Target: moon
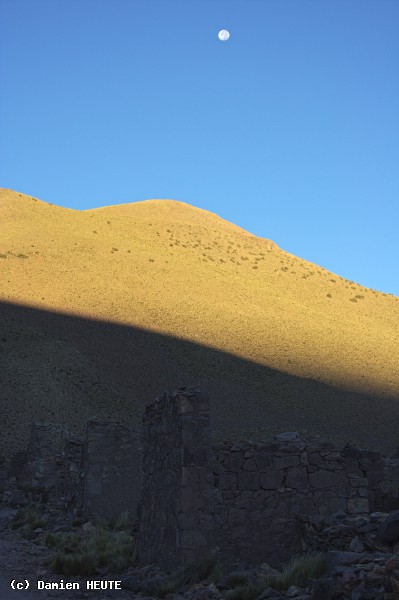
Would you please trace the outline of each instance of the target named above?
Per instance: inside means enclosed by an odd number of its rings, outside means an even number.
[[[218,36],[218,38],[222,41],[226,41],[229,39],[230,35],[229,31],[222,29],[224,30],[219,31]]]

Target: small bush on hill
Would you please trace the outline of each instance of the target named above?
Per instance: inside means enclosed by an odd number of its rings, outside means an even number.
[[[295,556],[288,562],[280,576],[276,577],[271,576],[265,577],[262,584],[249,586],[241,585],[226,593],[226,600],[255,600],[263,591],[269,587],[279,590],[285,590],[292,586],[306,587],[311,579],[315,579],[321,576],[325,570],[325,559],[323,554],[319,553],[311,553],[299,556]]]
[[[116,573],[122,573],[129,567],[137,564],[137,552],[134,546],[132,535],[124,529],[131,529],[131,523],[127,513],[123,513],[112,525],[112,530],[110,524],[97,524],[95,529],[91,532],[86,534],[47,534],[43,540],[47,547],[56,549],[55,555],[49,558],[47,563],[54,572],[65,575],[74,575],[89,576],[95,574],[98,568],[104,568],[108,571]]]
[[[47,522],[43,519],[39,518],[36,507],[32,503],[18,510],[14,518],[11,526],[14,530],[22,527],[26,527],[32,530],[43,527]]]
[[[169,577],[160,585],[155,589],[155,595],[160,598],[164,598],[167,594],[176,592],[185,585],[191,585],[200,582],[209,577],[215,582],[217,581],[221,574],[220,565],[215,557],[209,556],[195,563],[191,563],[180,569]]]

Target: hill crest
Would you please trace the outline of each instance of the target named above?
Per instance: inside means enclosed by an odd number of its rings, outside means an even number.
[[[363,287],[282,250],[272,241],[257,237],[209,212],[178,201],[168,200],[151,200],[82,211],[66,209],[7,190],[0,190],[1,221],[0,226],[0,301],[7,305],[30,307],[44,314],[59,314],[127,327],[161,336],[165,347],[175,340],[222,353],[225,366],[216,373],[210,364],[203,365],[201,378],[216,386],[234,375],[230,368],[236,358],[261,367],[265,375],[257,375],[259,382],[245,380],[257,408],[253,413],[254,420],[262,422],[270,415],[262,414],[262,400],[266,389],[280,399],[281,389],[264,378],[269,370],[283,374],[287,381],[315,381],[342,391],[386,400],[393,411],[399,410],[399,299]],[[74,340],[69,350],[57,346],[57,355],[72,363],[75,371],[80,363],[89,365],[88,348],[80,359],[73,349],[81,341]],[[171,354],[162,361],[177,361],[187,384],[196,383],[188,377],[199,367],[189,359]],[[29,347],[33,359],[42,363],[55,342],[43,341],[40,357],[26,335],[27,324],[21,337]],[[154,369],[162,370],[165,365],[150,368],[154,358],[147,354],[138,376],[143,381],[153,378]],[[301,398],[294,414],[308,414],[310,400]],[[17,335],[18,326],[3,322],[3,336]],[[19,377],[28,382],[35,370],[44,368],[37,362]],[[8,370],[22,347],[9,357]],[[114,359],[123,364],[123,357],[116,351]],[[40,384],[45,390],[45,374]],[[182,382],[171,381],[172,387]],[[301,429],[293,422],[292,429]]]

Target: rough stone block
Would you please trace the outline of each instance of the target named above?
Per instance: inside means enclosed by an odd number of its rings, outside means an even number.
[[[204,503],[203,499],[202,499],[198,489],[188,486],[181,488],[180,493],[180,508],[182,512],[187,513],[198,510],[202,508]]]
[[[299,489],[307,486],[308,484],[306,467],[296,467],[289,469],[286,475],[285,481],[285,485],[290,488]]]
[[[219,486],[218,484],[219,489],[224,490],[237,490],[237,475],[236,473],[224,472],[226,473],[221,473],[219,480]]]
[[[354,497],[349,499],[347,505],[347,509],[349,514],[358,514],[365,513],[369,512],[369,502],[367,498],[358,498]]]
[[[194,466],[190,467],[182,467],[181,472],[181,484],[184,486],[192,485],[194,486],[198,485],[205,486],[207,483],[207,478],[208,476],[207,469],[203,467]]]
[[[259,473],[255,472],[240,472],[238,475],[238,486],[239,490],[258,490],[260,486],[259,485]]]
[[[274,470],[263,473],[260,473],[260,487],[263,489],[268,489],[272,490],[277,489],[281,486],[284,479],[284,470],[280,469],[281,470]]]
[[[251,512],[245,508],[239,509],[235,508],[231,508],[228,512],[228,523],[229,527],[234,527],[243,525],[247,527],[251,520]]]
[[[272,458],[274,467],[277,469],[281,469],[299,465],[300,461],[300,457],[294,454],[292,455],[274,455]]]
[[[309,474],[309,481],[311,486],[316,489],[325,488],[345,487],[348,485],[345,478],[342,474],[333,471],[323,470],[319,470]]]
[[[271,453],[266,451],[259,451],[254,454],[254,459],[257,466],[259,470],[263,470],[268,468],[272,466],[272,464]]]
[[[253,493],[251,499],[251,506],[253,509],[262,508],[264,505],[265,501],[267,497],[267,493],[265,489],[261,489],[254,492]]]
[[[246,459],[244,465],[243,464],[243,469],[246,471],[255,471],[257,467],[254,459],[251,455],[251,457]]]
[[[238,472],[242,467],[244,463],[244,459],[241,453],[233,452],[228,456],[227,462],[229,470],[233,472]]]

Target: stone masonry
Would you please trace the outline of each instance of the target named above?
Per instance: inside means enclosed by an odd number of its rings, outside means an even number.
[[[139,433],[120,423],[101,422],[96,419],[92,419],[87,422],[85,455],[84,459],[83,510],[86,517],[97,518],[115,519],[124,511],[135,517],[141,489],[141,473],[140,468],[141,456],[139,438]]]
[[[213,529],[213,522],[209,492],[212,488],[212,476],[209,469],[210,457],[209,401],[207,397],[200,392],[181,388],[177,392],[160,396],[155,403],[147,406],[143,419],[142,437],[143,453],[143,485],[138,517],[139,529],[137,537],[139,559],[145,563],[159,562],[168,569],[172,569],[177,565],[199,559],[207,554]]]
[[[172,394],[165,394],[147,407],[143,419],[143,488],[137,540],[140,558],[144,563],[155,562],[167,569],[214,552],[222,563],[231,565],[240,560],[250,565],[265,562],[277,568],[294,554],[305,548],[306,522],[328,518],[340,511],[356,517],[381,508],[384,499],[382,485],[386,465],[378,453],[347,447],[341,449],[316,437],[303,439],[295,432],[277,435],[272,442],[221,443],[210,447],[209,401],[198,391],[181,388]]]
[[[28,451],[11,462],[8,475],[23,490],[45,491],[51,506],[64,509],[74,508],[87,519],[115,519],[126,510],[137,523],[136,543],[141,564],[156,563],[167,571],[213,553],[227,567],[241,561],[249,565],[264,562],[278,569],[292,555],[305,550],[310,533],[339,513],[356,520],[372,511],[390,511],[399,509],[399,460],[383,457],[377,453],[346,446],[341,449],[317,437],[302,438],[295,432],[276,435],[273,441],[223,442],[211,445],[208,397],[198,390],[180,388],[172,393],[165,393],[147,406],[143,416],[141,433],[119,422],[103,422],[94,418],[88,422],[84,439],[65,439],[63,452],[56,451],[52,426],[37,421],[33,423]],[[9,490],[3,493],[3,501],[19,495]]]
[[[20,474],[26,488],[41,489],[48,491],[53,491],[56,485],[55,455],[56,451],[55,437],[52,430],[51,426],[37,420],[32,423],[30,437],[25,459],[26,461]]]
[[[296,432],[276,436],[274,442],[223,443],[214,447],[213,475],[216,493],[214,509],[215,535],[212,541],[220,547],[221,560],[231,563],[238,558],[251,565],[262,560],[277,568],[293,555],[303,550],[304,542],[305,523],[309,518],[328,517],[339,511],[352,515],[360,515],[376,509],[374,489],[383,479],[383,462],[377,453],[348,449],[338,450],[334,445],[316,438],[301,439]]]
[[[115,519],[125,510],[135,520],[141,488],[141,459],[139,433],[118,422],[104,422],[94,419],[88,420],[85,439],[75,438],[64,439],[64,450],[56,451],[51,425],[38,421],[32,423],[30,441],[23,466],[8,474],[17,476],[20,487],[33,493],[44,492],[48,495],[48,504],[59,509],[78,508],[87,519]]]

